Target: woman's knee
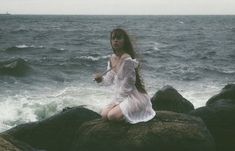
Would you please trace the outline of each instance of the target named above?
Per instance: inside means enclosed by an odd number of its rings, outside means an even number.
[[[111,121],[116,119],[116,118],[114,113],[110,111],[109,113],[108,111],[107,118],[107,119]]]
[[[107,116],[108,120],[113,121],[118,121],[122,120],[123,116],[122,113],[120,113],[115,110],[114,111],[112,110],[108,112]]]
[[[106,108],[102,110],[101,115],[102,119],[107,120],[108,119],[107,115],[108,117],[108,112],[111,110],[108,108]]]
[[[108,119],[107,114],[108,113],[102,113],[101,116],[103,120],[107,120]]]

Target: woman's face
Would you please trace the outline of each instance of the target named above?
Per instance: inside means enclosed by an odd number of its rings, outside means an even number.
[[[120,50],[122,51],[124,44],[124,36],[122,34],[112,33],[111,42],[113,49],[117,51]]]

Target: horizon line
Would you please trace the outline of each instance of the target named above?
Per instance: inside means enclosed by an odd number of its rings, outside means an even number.
[[[61,14],[53,13],[49,14],[43,13],[39,14],[41,13],[36,14],[38,13],[12,13],[6,12],[8,13],[0,13],[0,15],[56,15],[54,16],[58,15],[62,15],[67,16],[65,15],[78,16],[231,16],[235,15],[235,14]]]

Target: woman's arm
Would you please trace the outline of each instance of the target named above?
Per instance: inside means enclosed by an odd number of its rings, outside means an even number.
[[[112,67],[112,63],[111,59],[112,61],[112,56],[111,56],[107,64],[107,73],[104,74],[104,75],[100,73],[96,74],[95,78],[94,79],[97,83],[101,83],[102,81],[102,84],[107,85],[111,85],[113,82],[114,77],[114,73],[111,71]]]
[[[111,69],[112,68],[111,63],[111,59],[108,61],[107,70],[109,70],[111,71],[107,72],[102,78],[102,81],[104,85],[111,85],[113,82],[114,78],[114,74],[112,70],[109,69]]]
[[[120,88],[118,92],[118,98],[124,98],[128,96],[128,92],[129,93],[135,89],[136,89],[135,85],[136,79],[136,75],[135,70],[137,63],[130,59],[125,59],[127,60],[124,60],[122,69],[121,70],[119,77],[120,79]]]

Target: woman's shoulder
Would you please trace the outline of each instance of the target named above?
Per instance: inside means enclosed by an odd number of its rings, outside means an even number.
[[[129,54],[125,53],[120,57],[124,60],[127,59],[129,59],[127,58],[131,59],[131,56]]]
[[[113,54],[110,55],[110,58],[113,58],[117,56],[113,53]]]
[[[111,54],[109,58],[109,60],[111,64],[115,64],[116,60],[116,55],[115,54]]]
[[[119,59],[119,57],[115,54],[111,54],[110,59],[111,62],[117,62]],[[122,55],[120,59],[121,59],[121,62],[125,61],[127,59],[131,59],[131,56],[130,55],[125,53],[125,54]]]
[[[111,61],[116,60],[117,56],[115,54],[111,54],[109,58]]]
[[[128,57],[123,60],[123,65],[126,66],[133,66],[135,69],[137,67],[139,63],[136,59],[132,59],[131,57]]]

